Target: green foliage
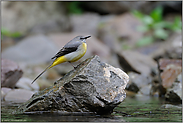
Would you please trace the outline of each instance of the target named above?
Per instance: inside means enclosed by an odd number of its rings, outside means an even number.
[[[77,1],[71,1],[73,2],[68,2],[67,7],[69,14],[82,14],[83,12],[83,11],[80,7],[81,2]]]
[[[3,28],[1,30],[1,36],[3,37],[4,36],[14,38],[18,38],[22,36],[22,34],[18,32],[11,32]]]
[[[153,10],[150,14],[150,16],[153,20],[155,23],[163,21],[162,20],[163,9],[161,7],[157,7],[157,8]]]
[[[181,32],[182,28],[182,22],[180,17],[176,17],[173,24],[170,26],[171,30],[179,32]]]
[[[182,28],[181,18],[179,17],[177,17],[175,18],[173,23],[166,21],[163,20],[163,8],[161,7],[157,7],[148,15],[144,15],[144,14],[140,12],[135,10],[133,11],[132,12],[134,16],[140,19],[143,24],[143,25],[138,27],[137,29],[145,34],[149,34],[143,38],[139,40],[136,45],[139,46],[143,46],[148,45],[152,43],[156,40],[166,40],[168,38],[171,31],[176,32],[181,32]]]
[[[147,36],[139,40],[136,44],[136,46],[139,46],[137,47],[148,45],[152,43],[153,41],[153,37],[151,36]]]

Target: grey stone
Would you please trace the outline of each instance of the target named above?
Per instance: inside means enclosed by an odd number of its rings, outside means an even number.
[[[129,72],[128,74],[130,79],[129,78],[129,82],[126,87],[126,90],[135,92],[136,93],[139,91],[145,95],[149,94],[150,92],[150,87],[147,85],[151,84],[152,78],[151,80],[150,76],[146,76],[142,74],[138,74],[133,72]]]
[[[19,43],[16,45],[5,50],[4,51],[2,54],[2,58],[6,58],[17,62],[23,62],[29,64],[37,64],[44,63],[51,60],[51,57],[55,55],[59,49],[50,39],[43,35],[34,35],[36,36],[31,36],[24,39]]]
[[[23,89],[14,89],[10,91],[6,94],[5,99],[5,101],[10,101],[18,103],[19,102],[24,102],[30,99],[31,97],[34,93],[35,92]]]
[[[150,96],[152,85],[150,83],[149,85],[143,86],[140,90],[139,92],[144,95],[146,96]]]
[[[165,95],[165,100],[170,102],[175,103],[181,104],[182,102],[182,100],[180,96],[172,90],[168,91]]]
[[[33,91],[39,91],[39,85],[37,83],[33,84],[31,84],[32,80],[28,78],[24,77],[23,77],[20,79],[19,80],[16,84],[16,87],[28,90]]]
[[[135,83],[131,83],[130,85],[129,83],[126,87],[126,90],[137,93],[140,89],[138,87]]]
[[[4,100],[5,95],[10,91],[13,90],[11,88],[3,87],[1,89],[1,100]]]
[[[133,72],[129,72],[131,73],[128,73],[130,79],[128,84],[131,82],[136,84],[139,88],[141,88],[151,83],[152,80],[150,76],[146,76],[142,74],[138,74]]]
[[[14,113],[18,114],[26,112],[37,111],[52,111],[73,112],[92,112],[100,114],[110,114],[116,106],[122,102],[126,96],[126,94],[124,90],[127,84],[129,79],[128,75],[118,68],[115,68],[110,65],[106,63],[102,62],[98,56],[93,56],[80,64],[73,70],[68,73],[62,78],[54,83],[54,85],[44,90],[34,94],[30,100],[18,107],[18,108]]]
[[[182,103],[182,82],[180,81],[175,81],[172,86],[171,88],[167,89],[167,91],[165,95],[165,99],[170,102],[177,103]],[[180,73],[179,75],[181,75]]]
[[[23,73],[23,72],[18,65],[18,64],[10,60],[4,59],[2,59],[1,62],[2,62],[1,75],[1,87],[7,87],[14,88],[14,87],[18,80],[22,77]]]
[[[151,74],[152,70],[152,69],[157,68],[157,65],[155,61],[150,57],[146,55],[144,55],[134,51],[124,51],[122,52],[118,52],[118,54],[119,62],[121,66],[125,72],[129,72],[131,71],[142,74],[146,76],[149,76]]]

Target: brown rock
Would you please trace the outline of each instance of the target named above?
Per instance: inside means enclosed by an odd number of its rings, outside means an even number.
[[[181,66],[182,60],[174,59],[160,59],[159,62],[159,68],[161,72],[162,70],[162,73],[160,73],[161,78],[163,87],[166,88],[170,88],[176,79],[178,75],[182,72],[182,64]]]
[[[182,60],[176,59],[160,59],[159,62],[160,70],[163,70],[168,66],[166,65],[173,64],[177,66],[182,66]]]
[[[17,82],[22,76],[23,72],[15,62],[5,59],[3,59],[1,60],[2,64],[1,73],[2,71],[1,76],[1,87],[8,87],[13,88]]]

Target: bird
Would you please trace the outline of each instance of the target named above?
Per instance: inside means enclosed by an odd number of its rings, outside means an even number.
[[[55,60],[42,72],[33,80],[31,84],[32,84],[44,73],[51,68],[57,65],[62,63],[67,62],[71,63],[76,61],[80,59],[80,58],[84,56],[87,50],[86,38],[87,39],[91,37],[90,35],[86,36],[77,36],[66,44],[61,50],[60,48],[60,50],[54,57],[50,58]],[[74,68],[75,70],[75,67],[71,64]]]

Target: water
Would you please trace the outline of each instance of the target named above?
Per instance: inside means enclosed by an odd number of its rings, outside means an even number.
[[[158,98],[144,97],[134,97],[136,98],[127,97],[122,103],[115,108],[113,113],[110,115],[104,115],[88,114],[82,113],[84,114],[66,114],[64,115],[58,112],[58,113],[53,112],[51,113],[42,112],[36,113],[31,113],[19,115],[15,115],[11,114],[10,113],[17,108],[20,104],[16,103],[6,102],[1,102],[1,121],[4,122],[62,122],[60,121],[69,122],[77,121],[83,122],[81,121],[88,122],[121,122],[125,121],[130,122],[182,122],[182,106],[180,105],[171,105]]]

